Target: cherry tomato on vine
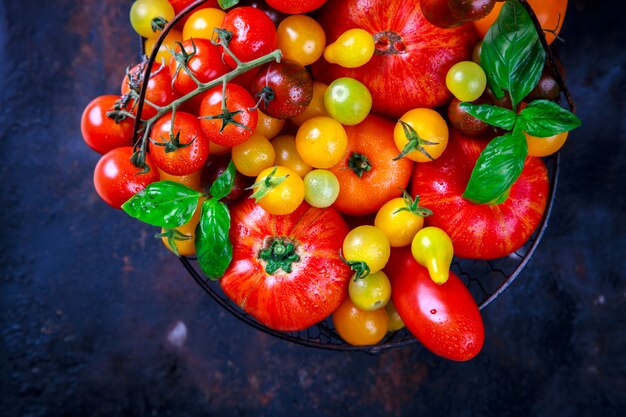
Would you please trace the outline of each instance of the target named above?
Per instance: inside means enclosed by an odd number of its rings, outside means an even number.
[[[161,65],[154,65],[151,72],[147,85],[147,89],[141,117],[144,121],[158,114],[158,110],[154,107],[149,104],[151,103],[160,107],[167,106],[180,96],[173,90],[171,76],[168,68]],[[143,64],[138,64],[129,70],[122,82],[121,89],[121,95],[131,94],[131,90],[138,98],[142,81],[145,76],[146,69]],[[134,115],[138,112],[135,104],[134,98],[129,101],[128,107]]]
[[[194,11],[187,19],[183,27],[182,36],[183,40],[194,39],[212,39],[214,36],[214,28],[222,28],[223,21],[226,13],[222,9],[208,7]]]
[[[341,338],[348,343],[355,346],[364,346],[377,344],[386,335],[388,328],[388,318],[385,309],[380,309],[372,311],[366,311],[358,309],[348,296],[332,315],[332,319],[335,329]]]
[[[146,155],[145,163],[150,168],[148,172],[142,174],[142,168],[139,168],[132,164],[130,160],[134,152],[131,146],[119,147],[108,152],[101,157],[96,166],[94,172],[94,186],[99,196],[108,204],[112,207],[118,209],[130,198],[151,183],[159,180],[159,175],[152,162],[149,155]]]
[[[562,148],[566,141],[568,136],[568,131],[563,133],[558,134],[548,137],[542,138],[529,135],[525,133],[528,147],[528,156],[543,157],[551,155],[555,153]]]
[[[229,72],[230,68],[221,60],[222,52],[222,48],[211,43],[210,40],[198,38],[186,40],[182,43],[183,48],[178,44],[174,49],[180,59],[183,59],[186,63],[179,62],[173,57],[169,63],[169,69],[174,81],[173,87],[183,96],[197,88],[197,84],[185,69],[185,64],[196,79],[202,83],[211,81]],[[189,57],[185,59],[182,53],[183,49]]]
[[[314,80],[313,85],[313,96],[309,104],[303,112],[289,119],[296,125],[300,126],[308,119],[318,116],[330,116],[325,107],[324,100],[324,96],[328,85]]]
[[[361,122],[366,118],[370,111],[372,106],[372,97],[366,86],[354,78],[346,77],[342,77],[332,82],[326,90],[324,97],[324,104],[327,111],[332,117],[344,125],[355,125]]]
[[[353,277],[350,281],[348,289],[350,298],[356,307],[362,310],[368,311],[372,311],[384,308],[390,299],[391,295],[391,287],[390,282],[386,274],[382,271],[371,273],[364,277],[358,279]]]
[[[268,115],[280,119],[284,119],[296,116],[303,112],[312,100],[313,94],[313,82],[311,76],[305,67],[294,61],[284,59],[280,62],[271,62],[259,68],[252,82],[251,91],[254,96],[260,99],[260,109]]]
[[[447,146],[449,133],[447,123],[439,113],[431,109],[423,108],[419,108],[410,110],[402,116],[396,124],[393,131],[394,141],[400,154],[416,162],[428,162],[436,159],[443,153]]]
[[[342,249],[343,257],[349,262],[365,262],[371,274],[379,271],[385,267],[390,255],[390,244],[385,234],[379,229],[374,226],[368,225],[363,225],[355,228],[350,231],[344,240]]]
[[[175,113],[173,122],[171,112],[160,117],[154,124],[150,133],[149,151],[153,161],[162,170],[173,175],[187,175],[200,170],[204,165],[209,155],[209,141],[204,134],[196,117],[192,114],[180,112]]]
[[[301,65],[306,66],[311,64],[319,59],[323,53],[326,43],[325,33],[322,27],[317,21],[310,17],[305,15],[291,15],[282,20],[277,29],[277,46],[282,52],[285,59],[293,60]]]
[[[303,180],[297,173],[288,168],[280,166],[275,166],[263,170],[257,177],[253,187],[254,191],[252,197],[256,199],[257,204],[269,213],[277,215],[284,215],[292,213],[300,206],[304,199],[305,192]]]
[[[153,36],[158,30],[153,29],[154,19],[163,19],[163,24],[169,22],[175,15],[174,9],[167,0],[136,0],[131,7],[130,14],[130,21],[133,28],[139,35],[147,38]]]
[[[315,207],[323,208],[331,206],[336,199],[340,191],[339,183],[335,175],[330,171],[322,169],[315,169],[306,174],[304,178],[305,192],[305,200],[311,205]]]
[[[202,100],[199,112],[201,127],[210,141],[223,146],[233,146],[244,142],[250,137],[256,128],[258,120],[257,110],[253,109],[256,103],[248,91],[236,84],[227,83],[225,93],[226,109],[222,109],[223,96],[223,86],[217,86],[207,91]]]
[[[305,162],[304,161],[298,152],[296,145],[295,137],[291,135],[280,135],[273,139],[271,142],[276,154],[276,164],[278,165],[287,167],[296,172],[301,177],[305,177],[306,174],[312,170],[312,167]]]
[[[240,144],[233,146],[232,151],[232,159],[238,171],[247,176],[254,177],[258,176],[263,170],[274,166],[275,160],[275,152],[273,146],[267,138],[255,132],[248,140]]]
[[[344,128],[339,122],[329,117],[320,116],[309,119],[302,124],[298,130],[296,136],[296,146],[299,154],[304,162],[309,165],[316,168],[329,168],[337,164],[344,157],[347,147],[347,136]]]
[[[83,112],[81,119],[81,131],[83,139],[92,149],[101,154],[104,154],[115,148],[131,145],[133,132],[134,120],[128,117],[116,123],[114,119],[107,116],[107,112],[113,110],[116,103],[120,98],[119,96],[109,95],[104,95],[95,98],[87,105]]]
[[[277,38],[276,37],[276,28],[270,18],[262,11],[252,7],[244,6],[234,8],[227,12],[224,19],[222,28],[231,33],[232,37],[228,43],[228,46],[232,53],[242,62],[247,62],[270,53],[276,49]],[[230,55],[225,54],[224,58],[226,63],[232,68],[236,68],[236,63]]]

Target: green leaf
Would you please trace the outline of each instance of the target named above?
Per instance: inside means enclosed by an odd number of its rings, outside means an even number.
[[[127,214],[151,225],[166,228],[174,228],[182,225],[188,222],[192,216],[196,208],[202,193],[178,183],[171,181],[159,181],[149,185],[143,190],[139,192],[126,202],[121,207]]]
[[[520,112],[520,117],[524,131],[533,136],[540,137],[548,137],[575,129],[581,125],[581,121],[576,115],[565,109],[558,104],[548,100],[537,100],[532,102]]]
[[[211,196],[217,200],[221,199],[227,196],[231,191],[233,187],[235,178],[236,170],[235,166],[232,160],[231,160],[227,168],[220,175],[211,186],[210,189]]]
[[[512,130],[515,125],[517,118],[516,113],[508,109],[494,105],[482,104],[475,104],[466,102],[460,103],[460,108],[464,111],[476,118],[493,126],[499,127],[506,130]]]
[[[232,259],[232,245],[229,238],[230,220],[230,214],[227,206],[223,203],[215,199],[210,199],[203,202],[200,221],[197,227],[195,240],[196,252],[199,264],[202,270],[210,279],[215,280],[223,276]]]
[[[517,128],[514,131],[493,139],[482,152],[475,166],[465,191],[463,197],[474,203],[481,204],[491,204],[499,202],[507,195],[509,189],[521,174],[528,151],[526,139],[521,130]]]
[[[528,95],[539,81],[545,61],[545,52],[540,42],[539,37],[531,19],[526,11],[517,1],[513,0],[505,3],[497,19],[484,38],[480,59],[487,76],[489,84],[496,97],[501,99],[504,95],[503,90],[509,91],[514,109]]]
[[[239,2],[239,0],[218,0],[218,3],[220,7],[224,10],[225,10],[234,6],[238,4]]]

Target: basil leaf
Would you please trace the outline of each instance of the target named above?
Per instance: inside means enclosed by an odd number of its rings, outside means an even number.
[[[230,214],[227,206],[223,203],[215,199],[210,199],[203,202],[200,221],[196,229],[195,244],[198,261],[201,269],[210,279],[215,280],[223,276],[232,259],[232,245],[229,238],[230,222]]]
[[[506,196],[509,189],[522,172],[528,151],[526,139],[522,131],[516,128],[513,132],[509,132],[502,136],[494,138],[481,153],[474,168],[465,191],[463,197],[474,203],[481,204],[497,203]]]
[[[474,117],[493,126],[508,130],[512,130],[515,125],[517,117],[516,113],[508,109],[494,105],[482,104],[476,104],[464,102],[459,105],[461,109]]]
[[[224,10],[225,10],[234,6],[238,4],[239,2],[239,0],[218,0],[218,3],[220,7]]]
[[[149,185],[143,190],[134,195],[133,197],[123,204],[121,208],[129,215],[151,225],[164,228],[174,228],[182,225],[188,222],[192,216],[197,206],[202,193],[178,183],[171,181],[159,181]]]
[[[503,90],[509,91],[514,109],[528,95],[539,81],[545,61],[545,52],[540,42],[537,32],[529,15],[517,1],[506,1],[496,21],[485,36],[481,52],[481,65],[485,70],[489,84],[496,97],[501,99],[504,95]]]
[[[540,137],[548,137],[575,129],[581,125],[581,121],[576,115],[565,109],[558,104],[548,100],[537,100],[532,102],[520,112],[520,117],[524,131],[533,136]]]
[[[210,192],[212,197],[217,200],[221,199],[227,196],[231,191],[233,187],[235,178],[236,170],[235,166],[232,160],[231,160],[226,170],[224,170],[210,187]]]

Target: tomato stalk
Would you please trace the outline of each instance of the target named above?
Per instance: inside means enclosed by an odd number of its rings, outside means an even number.
[[[364,173],[370,171],[372,168],[371,164],[366,155],[354,152],[350,156],[348,162],[348,166],[360,179]]]
[[[265,261],[266,261],[265,270],[268,274],[273,274],[280,269],[287,273],[291,273],[293,269],[293,264],[300,261],[300,257],[296,252],[296,246],[287,237],[278,237],[274,239],[268,239],[264,248],[258,252],[258,258]]]
[[[436,145],[440,143],[434,142],[423,139],[419,135],[412,126],[400,119],[399,121],[403,129],[404,134],[407,138],[408,142],[404,147],[398,156],[393,159],[394,161],[398,160],[412,152],[416,150],[420,152],[424,155],[431,160],[435,160],[428,152],[424,147],[424,145]]]

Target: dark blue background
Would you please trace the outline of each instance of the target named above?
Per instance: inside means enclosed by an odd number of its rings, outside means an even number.
[[[2,0],[0,7],[0,72],[2,108],[0,112],[0,226],[1,234],[0,373],[0,414],[4,416],[290,415],[567,416],[614,416],[626,405],[626,282],[625,196],[626,90],[626,40],[623,8],[610,1],[570,0],[560,53],[584,126],[571,134],[562,155],[560,184],[549,228],[534,257],[515,284],[483,312],[487,341],[480,355],[466,364],[440,360],[416,345],[375,356],[320,351],[289,344],[248,328],[219,309],[191,280],[181,266],[152,236],[154,230],[103,204],[93,190],[92,171],[99,157],[82,143],[78,124],[83,107],[96,95],[118,92],[124,68],[137,58],[138,42],[128,23],[129,0],[33,1]],[[188,334],[182,347],[168,342],[168,333],[183,322]]]

